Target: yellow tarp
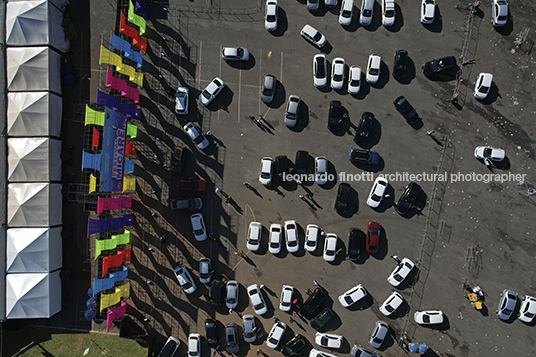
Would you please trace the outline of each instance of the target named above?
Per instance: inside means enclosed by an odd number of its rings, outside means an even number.
[[[135,191],[136,187],[136,184],[135,177],[127,177],[123,179],[123,191],[121,192],[130,191]]]
[[[108,307],[119,303],[122,297],[130,297],[130,283],[128,283],[123,285],[116,287],[115,292],[110,294],[101,294],[100,307],[100,311],[101,311]]]
[[[97,180],[95,176],[92,174],[91,173],[90,178],[89,193],[95,192],[96,190],[96,184]]]
[[[112,52],[106,48],[102,45],[101,44],[101,48],[99,60],[99,64],[103,63],[113,65],[119,68],[122,64],[122,57],[117,54]]]

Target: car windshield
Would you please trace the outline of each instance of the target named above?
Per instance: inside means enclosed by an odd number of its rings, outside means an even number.
[[[486,159],[487,158],[491,157],[492,153],[492,149],[491,148],[487,148],[485,149],[484,150],[483,155]]]
[[[386,305],[385,308],[388,312],[392,312],[394,311],[393,307],[389,306],[391,305]]]
[[[372,200],[378,202],[381,200],[381,197],[375,194],[374,193],[371,197]]]
[[[395,11],[393,10],[386,10],[385,15],[385,17],[394,17],[395,15]]]
[[[192,287],[192,285],[189,281],[185,280],[184,279],[182,286],[182,288],[186,290]]]
[[[262,178],[266,179],[270,178],[270,173],[264,172],[262,172],[261,175]]]
[[[369,71],[369,74],[372,75],[377,75],[379,74],[379,70],[380,69],[376,68],[371,67]]]
[[[482,86],[479,91],[482,93],[488,93],[490,89],[490,87]]]
[[[343,77],[341,74],[337,74],[335,75],[334,76],[334,80],[337,81],[342,81]]]
[[[309,246],[315,246],[316,242],[311,240],[307,240],[306,245]]]
[[[360,85],[360,80],[358,79],[355,79],[351,80],[351,81],[350,85],[356,87]]]
[[[271,242],[270,245],[270,247],[274,248],[278,248],[280,244],[277,242]]]
[[[317,66],[316,71],[316,77],[321,78],[325,78],[326,74],[324,68],[325,61],[321,58],[318,58],[316,62]]]
[[[278,340],[273,338],[270,338],[268,341],[272,344],[276,345],[278,344]]]
[[[525,312],[524,315],[526,318],[532,319],[535,315],[535,314],[529,312]]]
[[[236,56],[241,58],[243,56],[244,52],[245,51],[241,48],[237,48],[236,52]],[[215,83],[218,85],[219,87],[219,83]]]
[[[180,92],[176,94],[176,98],[179,99],[184,99],[186,97],[186,93],[184,92]]]
[[[512,314],[513,311],[509,309],[504,309],[503,312],[504,313],[508,315]]]
[[[363,10],[363,16],[368,17],[370,17],[372,13],[372,11],[370,10]]]
[[[194,231],[195,233],[195,235],[202,235],[204,231],[202,230],[204,229],[198,229]]]
[[[211,98],[211,94],[206,90],[205,89],[202,93],[203,97],[207,98],[205,99],[209,99]]]
[[[264,305],[262,302],[256,305],[254,305],[254,309],[257,310],[261,309],[265,306]]]
[[[227,298],[226,301],[231,304],[234,304],[236,301],[236,299],[234,298]]]
[[[428,323],[430,322],[430,316],[425,314],[423,316],[423,322]]]
[[[327,337],[323,336],[321,339],[321,345],[325,346],[329,345],[328,344],[329,339]]]
[[[205,138],[201,135],[199,135],[194,139],[194,143],[197,145],[204,141]]]
[[[327,250],[326,253],[327,256],[333,256],[335,255],[335,251],[333,250]]]
[[[344,297],[344,299],[348,304],[352,304],[353,302],[353,298],[352,300],[351,296],[348,296],[348,295]]]
[[[248,241],[248,243],[255,245],[258,244],[258,240],[255,239],[250,237]],[[251,293],[250,295],[252,295]]]
[[[275,22],[276,17],[274,16],[276,15],[268,15],[267,17],[267,21],[270,22]]]
[[[371,228],[369,231],[371,235],[379,235],[380,233],[380,231],[379,230],[375,228]]]
[[[401,275],[397,274],[395,274],[394,277],[394,279],[398,281],[399,282],[403,281],[404,279]]]
[[[316,33],[313,37],[313,38],[317,43],[322,37],[322,36],[320,32],[316,32]]]
[[[290,241],[288,242],[288,246],[291,247],[297,246],[298,242],[295,240]]]
[[[271,95],[272,89],[268,87],[264,87],[262,94],[265,95]]]
[[[290,302],[282,301],[281,304],[282,305],[287,307],[291,305]]]
[[[498,16],[498,21],[505,21],[507,20],[507,16],[503,15],[502,16]]]
[[[254,333],[252,332],[244,332],[244,337],[249,338],[253,337],[254,335]]]
[[[352,14],[352,12],[348,10],[344,10],[343,9],[342,16],[346,18],[350,18]]]
[[[378,344],[380,344],[382,341],[382,339],[376,337],[376,338],[373,339],[374,342]]]

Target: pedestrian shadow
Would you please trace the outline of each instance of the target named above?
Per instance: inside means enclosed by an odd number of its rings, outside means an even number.
[[[254,187],[250,185],[246,187],[248,188],[248,189],[252,191],[255,195],[261,198],[263,198],[263,197],[258,190]]]
[[[263,289],[265,292],[272,296],[276,298],[278,298],[277,294],[272,290],[266,286],[264,286]]]

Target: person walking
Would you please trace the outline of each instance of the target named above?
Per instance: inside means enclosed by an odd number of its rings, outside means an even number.
[[[299,195],[299,198],[304,201],[305,201],[305,199],[304,195]]]
[[[314,279],[313,281],[314,285],[318,287],[319,286],[318,282]]]
[[[212,132],[210,130],[206,132],[207,137],[208,136],[212,136]]]
[[[392,256],[391,254],[391,258],[392,258],[398,263],[396,264],[400,264],[402,263],[398,256],[393,254]]]
[[[261,284],[259,288],[262,290],[265,286],[264,284]]]

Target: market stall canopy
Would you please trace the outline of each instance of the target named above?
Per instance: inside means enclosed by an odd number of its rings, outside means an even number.
[[[61,227],[53,228],[12,228],[7,230],[7,252],[6,256],[8,273],[37,273],[50,272],[58,269],[62,267],[62,246]]]
[[[12,183],[8,185],[8,212],[7,223],[8,227],[46,227],[62,225],[62,203],[61,184],[41,183]]]
[[[12,137],[17,136],[31,137],[40,136],[50,136],[59,137],[61,133],[62,115],[62,98],[54,93],[48,92],[12,92],[7,94],[8,100],[7,116],[8,126],[8,136]]]
[[[46,91],[50,91],[61,94],[61,81],[60,54],[49,47],[8,47],[6,51],[7,65],[7,88],[9,92]]]
[[[61,310],[61,288],[60,271],[50,273],[22,274],[7,274],[6,279],[6,313],[7,319],[47,318],[55,314]]]
[[[66,7],[70,4],[69,0],[48,0],[59,9],[63,11],[64,11]],[[15,2],[23,2],[28,0],[8,0],[8,3]]]
[[[10,138],[8,141],[8,182],[40,182],[61,181],[61,141],[49,138]]]

